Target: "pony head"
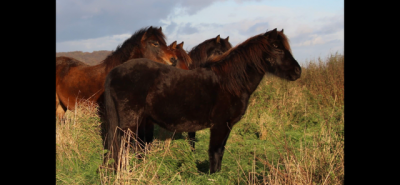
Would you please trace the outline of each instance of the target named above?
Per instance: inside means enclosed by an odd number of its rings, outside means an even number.
[[[276,28],[274,30],[268,31],[263,35],[268,39],[269,43],[268,47],[269,47],[270,51],[269,55],[265,59],[268,64],[267,70],[275,75],[285,79],[293,81],[298,79],[301,75],[301,68],[297,61],[296,61],[292,55],[291,50],[287,37],[284,35],[283,30],[278,32]]]
[[[162,29],[161,27],[157,29],[158,28],[149,27],[144,33],[141,38],[140,44],[141,44],[140,50],[142,54],[142,58],[147,58],[157,62],[162,63],[169,65],[173,65],[177,62],[177,58],[173,51],[169,49],[167,45],[166,46],[165,37],[163,33],[162,34]]]
[[[176,66],[178,68],[188,70],[191,65],[192,65],[192,61],[188,54],[187,53],[183,48],[184,41],[183,43],[183,40],[180,44],[176,44],[176,41],[173,42],[173,43],[168,46],[170,50],[172,50],[177,57],[178,60],[177,61],[175,65],[172,66]]]

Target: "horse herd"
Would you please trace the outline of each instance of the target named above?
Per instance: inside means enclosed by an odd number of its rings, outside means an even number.
[[[167,47],[162,29],[151,27],[141,29],[136,32],[98,65],[90,66],[73,58],[65,57],[56,57],[56,116],[62,119],[66,110],[74,110],[77,97],[99,104],[99,115],[102,121],[102,136],[104,143],[104,148],[109,151],[108,158],[114,159],[113,168],[117,171],[123,131],[129,129],[138,137],[139,144],[151,143],[153,139],[154,124],[173,132],[188,132],[189,140],[194,151],[194,144],[195,132],[206,128],[210,128],[209,158],[211,174],[220,170],[226,142],[233,126],[239,121],[246,111],[250,96],[255,90],[265,74],[270,73],[287,80],[294,81],[301,77],[301,68],[297,61],[293,58],[288,40],[282,31],[272,30],[252,37],[232,48],[228,36],[225,40],[219,36],[207,40],[196,46],[187,53],[183,48],[183,42],[177,45],[176,41]]]

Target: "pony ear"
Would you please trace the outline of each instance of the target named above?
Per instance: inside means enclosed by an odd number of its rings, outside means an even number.
[[[143,35],[141,39],[142,42],[147,39],[147,30]],[[150,26],[150,28],[151,28],[151,27]]]
[[[273,39],[277,39],[277,29],[276,28],[272,30],[273,31],[267,32],[263,35],[268,37],[266,38]],[[269,33],[268,35],[266,34]]]
[[[184,42],[182,41],[179,45],[178,43],[178,47],[183,49],[183,46]]]
[[[216,43],[220,43],[220,36],[219,34],[216,38]]]
[[[229,40],[229,36],[224,40],[228,41]]]
[[[154,27],[150,26],[143,35],[141,39],[141,41],[143,41],[147,39],[147,31],[153,29],[153,28]],[[161,28],[161,27],[160,26],[160,28]]]
[[[176,49],[177,45],[176,43],[178,42],[174,41],[171,45],[171,49],[174,50]]]
[[[283,34],[284,30],[283,27],[281,31]]]

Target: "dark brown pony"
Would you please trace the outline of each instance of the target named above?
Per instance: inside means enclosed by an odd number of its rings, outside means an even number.
[[[225,39],[221,39],[219,34],[216,38],[212,38],[204,41],[198,45],[192,48],[188,53],[188,54],[193,62],[193,65],[189,67],[189,69],[193,69],[198,68],[208,60],[209,58],[223,54],[223,53],[232,48],[232,46],[229,42],[229,36]]]
[[[176,64],[176,56],[167,46],[165,40],[165,36],[162,32],[162,28],[157,29],[152,27],[143,28],[134,33],[129,39],[125,40],[123,44],[119,46],[104,60],[99,65],[91,66],[72,58],[68,57],[56,57],[56,115],[61,118],[62,118],[67,109],[74,111],[76,99],[86,99],[90,102],[100,103],[105,98],[100,98],[104,91],[104,80],[109,71],[116,66],[130,59],[139,58],[147,58],[160,63],[171,65]]]
[[[232,128],[243,116],[247,108],[249,99],[266,73],[270,73],[287,80],[295,81],[301,76],[301,68],[288,49],[288,40],[275,29],[262,34],[254,36],[219,56],[213,57],[206,61],[202,67],[191,70],[182,70],[172,66],[163,65],[147,59],[133,59],[114,68],[106,77],[104,94],[108,131],[106,144],[110,151],[111,158],[115,160],[114,169],[119,170],[116,166],[119,160],[118,155],[121,145],[122,130],[131,129],[135,134],[140,124],[154,123],[170,131],[183,132],[193,132],[210,127],[210,141],[209,148],[210,174],[220,170],[225,145]]]
[[[177,62],[175,66],[177,68],[181,69],[188,70],[192,63],[191,59],[183,48],[184,41],[179,44],[175,44],[178,43],[175,41],[169,45],[168,48],[175,54],[177,58]],[[153,137],[154,133],[153,134],[154,128],[154,124],[151,122],[147,122],[147,124],[141,124],[139,128],[138,134],[139,142],[141,146],[145,146],[145,143],[150,143],[153,141]],[[194,139],[194,134],[193,136],[193,141]],[[193,146],[194,148],[194,143]]]
[[[187,69],[185,70],[199,68],[203,64],[204,64],[206,60],[212,57],[220,55],[225,52],[232,48],[231,44],[229,42],[229,36],[225,39],[221,39],[219,34],[217,37],[206,40],[194,47],[192,49],[189,53],[196,61],[192,61],[190,56],[186,52],[183,48],[183,42],[176,46],[176,41],[172,43],[169,47],[174,52],[178,59],[176,67],[182,69]],[[153,139],[153,134],[154,126],[151,124],[147,124],[144,129],[142,124],[138,133],[140,141],[139,139],[141,145],[145,145],[145,142],[151,143]],[[188,132],[188,138],[193,151],[195,150],[195,132]]]
[[[225,39],[221,39],[219,34],[217,37],[206,40],[196,46],[195,46],[190,50],[188,54],[192,60],[193,61],[193,65],[189,66],[189,69],[195,69],[201,67],[201,65],[205,63],[209,58],[220,55],[232,48],[232,46],[229,41],[229,36]],[[188,138],[193,151],[195,150],[195,132],[189,132],[188,134]]]

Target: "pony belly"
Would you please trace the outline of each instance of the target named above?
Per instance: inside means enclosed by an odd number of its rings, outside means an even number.
[[[202,123],[198,121],[195,120],[191,121],[187,120],[183,121],[184,118],[180,118],[182,119],[182,121],[174,123],[158,122],[156,122],[158,125],[172,132],[176,131],[177,132],[193,132],[207,128],[209,128],[211,124],[207,122],[206,123]]]

